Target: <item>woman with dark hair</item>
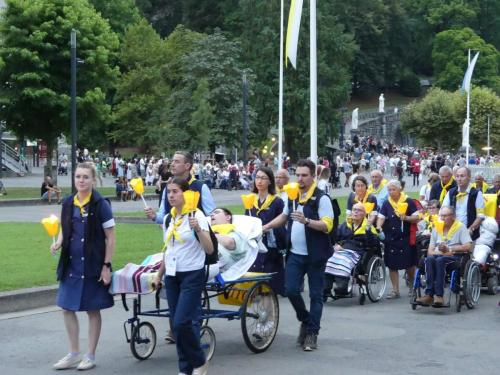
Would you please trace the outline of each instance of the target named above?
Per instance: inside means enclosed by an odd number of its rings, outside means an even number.
[[[368,205],[365,203],[372,203],[373,207],[369,213],[367,209],[368,223],[373,224],[377,216],[378,209],[377,205],[377,201],[376,197],[372,194],[368,194],[368,182],[365,177],[361,176],[356,176],[353,180],[352,184],[352,188],[353,192],[351,192],[348,198],[347,203],[346,214],[348,218],[351,214],[353,205],[357,203],[361,203],[365,205],[366,209]]]
[[[200,337],[195,326],[200,317],[201,307],[201,296],[205,281],[205,254],[212,254],[214,250],[209,231],[209,224],[203,212],[198,209],[193,213],[188,211],[184,199],[183,193],[189,189],[189,184],[184,178],[175,177],[168,183],[168,200],[172,208],[169,215],[165,215],[164,228],[165,255],[153,284],[157,288],[164,281],[170,314],[170,319],[174,333],[178,356],[179,370],[182,374],[204,375],[207,373],[208,363],[200,344]]]
[[[286,247],[286,228],[280,227],[263,234],[263,244],[268,248],[268,253],[259,253],[257,258],[251,269],[254,272],[276,272],[271,281],[271,285],[278,294],[285,295],[284,278],[284,266],[283,251]],[[251,216],[257,217],[261,219],[263,225],[268,223],[283,213],[284,203],[276,194],[275,178],[272,170],[267,167],[261,167],[257,169],[254,182],[253,193],[257,195],[254,206],[250,211]]]

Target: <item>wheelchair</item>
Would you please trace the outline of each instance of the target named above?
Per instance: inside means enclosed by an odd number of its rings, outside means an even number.
[[[385,264],[383,258],[383,242],[378,244],[366,250],[352,271],[349,281],[347,294],[340,294],[332,293],[332,287],[325,288],[323,292],[323,301],[327,302],[329,298],[336,300],[346,298],[352,298],[356,295],[353,292],[355,283],[357,285],[358,291],[358,300],[360,305],[364,305],[367,297],[371,302],[376,303],[384,296],[387,284],[387,276]],[[334,278],[334,275],[328,275]]]
[[[488,256],[485,263],[481,268],[481,284],[483,288],[486,288],[487,294],[492,295],[498,294],[497,293],[500,282],[500,250],[493,250]]]
[[[455,268],[451,272],[446,274],[445,285],[449,285],[448,292],[445,289],[445,303],[441,305],[430,305],[436,308],[450,308],[452,300],[455,299],[455,308],[456,312],[460,312],[463,305],[472,310],[478,303],[481,289],[481,271],[480,266],[477,262],[473,261],[471,253],[465,253],[457,263]],[[425,267],[424,262],[427,254],[421,256],[415,275],[413,282],[410,303],[413,310],[420,306],[427,306],[416,301],[419,297],[423,296],[426,286]]]

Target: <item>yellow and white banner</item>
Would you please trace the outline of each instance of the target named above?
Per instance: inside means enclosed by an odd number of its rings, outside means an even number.
[[[286,66],[289,60],[293,67],[296,68],[297,51],[298,47],[298,41],[300,26],[303,4],[303,0],[292,0],[291,3],[288,21],[286,41]]]

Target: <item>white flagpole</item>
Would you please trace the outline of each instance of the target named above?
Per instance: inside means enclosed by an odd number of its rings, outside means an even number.
[[[317,163],[317,89],[317,57],[316,34],[316,0],[310,0],[310,144],[310,158],[313,162]]]
[[[466,116],[466,120],[468,123],[469,128],[468,132],[470,138],[470,96],[471,86],[473,85],[470,85],[467,91],[467,103]],[[469,142],[467,142],[466,149],[466,164],[468,167],[469,163]],[[470,58],[471,56],[470,51],[471,53],[470,48],[468,51],[468,69],[470,65]]]
[[[283,54],[283,44],[284,24],[283,26],[284,18],[284,0],[281,0],[281,7],[280,30],[280,53],[279,76],[279,112],[278,135],[278,169],[282,168],[283,158],[283,65],[284,61]]]

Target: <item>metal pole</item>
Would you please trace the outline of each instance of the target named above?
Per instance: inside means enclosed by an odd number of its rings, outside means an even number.
[[[282,168],[283,158],[283,73],[283,37],[284,31],[283,27],[284,13],[284,0],[281,0],[281,7],[280,30],[280,53],[279,76],[279,110],[278,133],[278,169]]]
[[[487,156],[489,160],[490,154],[490,115],[488,115],[487,120],[488,118],[487,127]]]
[[[76,193],[74,178],[76,167],[76,161],[77,131],[76,104],[76,71],[77,67],[76,48],[76,30],[72,29],[71,32],[71,151],[72,155],[71,159],[72,171],[71,175],[72,191],[74,193]]]
[[[317,62],[316,29],[316,0],[311,0],[310,3],[310,143],[310,158],[315,164],[317,161],[317,85]]]
[[[4,148],[2,139],[4,127],[4,123],[3,120],[0,124],[0,179],[3,178],[3,154],[2,156],[3,148]]]
[[[243,151],[243,160],[246,165],[247,159],[247,78],[246,73],[243,73],[242,82],[243,106],[242,110],[243,122],[242,147]]]
[[[467,91],[467,101],[466,118],[468,122],[468,126],[469,138],[470,140],[470,94],[471,88],[471,84]],[[468,167],[469,163],[469,144],[467,144],[466,147],[466,164]],[[470,48],[468,51],[468,69],[470,65]]]

